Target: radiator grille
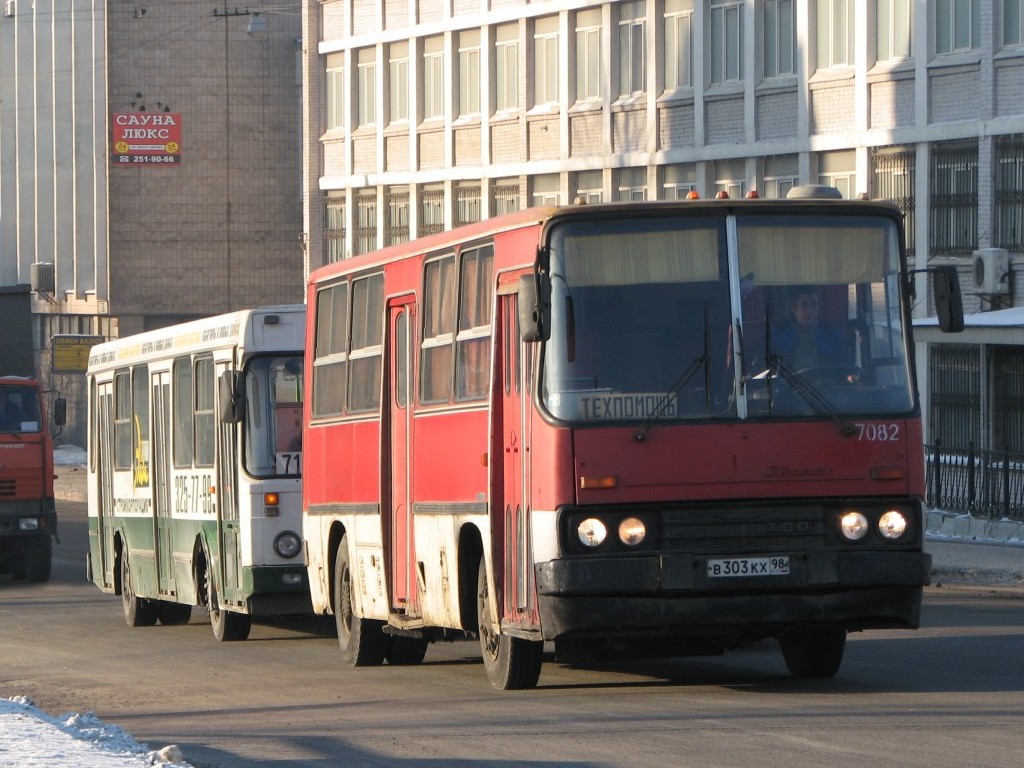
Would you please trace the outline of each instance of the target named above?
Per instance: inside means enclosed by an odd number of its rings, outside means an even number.
[[[667,510],[662,517],[662,547],[667,550],[698,554],[771,551],[782,549],[807,549],[825,546],[826,540],[825,512],[821,505],[786,505],[750,504],[741,506],[726,506],[710,508],[691,508]]]

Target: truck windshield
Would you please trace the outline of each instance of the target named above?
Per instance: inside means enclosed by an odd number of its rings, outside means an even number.
[[[4,384],[0,384],[0,431],[11,432],[39,432],[42,428],[39,409],[38,394],[36,388],[25,386]]]
[[[245,452],[245,467],[250,474],[260,477],[301,475],[301,438],[303,375],[303,360],[300,354],[254,358],[245,369],[245,393],[246,397],[244,438]]]
[[[638,216],[566,222],[553,227],[550,238],[551,334],[543,352],[543,402],[552,416],[566,421],[639,424],[700,419],[769,418],[784,416],[889,415],[910,411],[913,403],[900,303],[898,231],[893,220],[882,216],[782,215],[769,215]]]

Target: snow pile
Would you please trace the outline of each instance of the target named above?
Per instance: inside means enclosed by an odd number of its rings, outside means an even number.
[[[30,698],[16,697],[10,699],[0,699],[0,768],[51,768],[58,766],[81,768],[139,768],[153,766],[168,768],[190,768],[179,749],[173,745],[153,752],[116,726],[105,724],[92,713],[80,714],[70,713],[54,718],[36,708]]]
[[[57,465],[70,466],[85,466],[87,462],[87,452],[81,447],[70,445],[55,446],[53,450],[54,462]]]

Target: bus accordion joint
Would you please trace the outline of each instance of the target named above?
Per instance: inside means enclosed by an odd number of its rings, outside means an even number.
[[[607,475],[603,476],[581,476],[579,480],[580,490],[611,489],[618,487],[617,477],[613,475]]]

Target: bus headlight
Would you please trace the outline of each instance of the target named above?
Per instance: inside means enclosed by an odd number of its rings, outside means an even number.
[[[646,536],[646,527],[643,521],[635,517],[629,517],[622,520],[618,527],[618,533],[620,541],[625,545],[631,547],[637,546],[643,542]]]
[[[866,517],[861,513],[857,511],[851,511],[844,513],[841,519],[841,528],[844,536],[851,541],[856,541],[861,539],[867,534],[869,525]]]
[[[580,542],[585,546],[589,548],[594,548],[600,546],[606,539],[608,531],[606,525],[600,520],[596,518],[587,518],[579,523],[577,527],[577,535]]]
[[[301,541],[298,535],[290,531],[286,531],[281,533],[274,539],[273,546],[276,553],[280,556],[286,558],[292,558],[299,554],[301,550]]]
[[[33,531],[39,529],[39,519],[34,517],[32,518],[20,518],[18,524],[19,530],[26,531]]]
[[[905,534],[908,527],[908,522],[903,513],[897,510],[888,510],[880,516],[878,523],[878,529],[880,534],[885,538],[889,540],[896,540],[900,538]]]

